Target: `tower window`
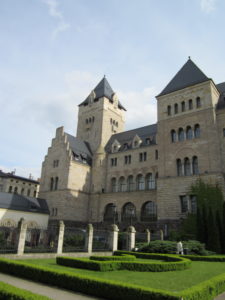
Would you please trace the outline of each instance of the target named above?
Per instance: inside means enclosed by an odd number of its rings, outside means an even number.
[[[176,131],[175,130],[171,130],[171,141],[172,143],[176,142]]]
[[[183,128],[179,128],[178,135],[178,139],[179,141],[183,141],[184,139],[184,132]]]
[[[199,124],[196,124],[194,128],[194,134],[195,138],[199,138],[200,136],[200,128]]]
[[[178,106],[177,102],[174,106],[174,113],[177,114],[178,112]]]
[[[193,108],[193,103],[192,99],[189,99],[188,104],[189,110],[192,110]]]
[[[199,108],[201,107],[201,101],[200,97],[197,97],[196,100],[196,107]]]
[[[186,110],[185,106],[185,102],[183,101],[181,104],[181,111],[184,112],[185,112],[185,108]]]
[[[158,160],[158,150],[155,150],[155,159]]]
[[[171,114],[171,108],[170,104],[167,108],[167,115],[170,116]]]

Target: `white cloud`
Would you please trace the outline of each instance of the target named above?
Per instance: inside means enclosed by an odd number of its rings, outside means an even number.
[[[59,5],[57,1],[58,0],[41,0],[48,6],[49,14],[49,15],[57,20],[58,20],[58,22],[57,26],[53,32],[52,34],[52,38],[55,39],[59,33],[64,31],[70,28],[70,24],[65,22],[64,17],[62,13],[59,9],[58,7]]]
[[[216,9],[216,1],[218,0],[201,0],[200,4],[201,6],[201,10],[206,13],[210,13]]]

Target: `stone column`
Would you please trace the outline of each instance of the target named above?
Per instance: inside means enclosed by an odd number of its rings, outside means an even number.
[[[26,238],[27,224],[26,224],[24,219],[22,218],[21,218],[18,224],[18,232],[19,230],[18,237],[18,241],[17,254],[19,255],[23,255],[24,253],[25,242]]]
[[[88,224],[86,231],[85,246],[85,252],[91,253],[92,252],[93,240],[93,228],[92,224]]]
[[[164,235],[163,230],[160,230],[160,240],[164,241],[162,240],[164,240]]]
[[[133,226],[129,226],[127,232],[127,247],[126,247],[128,251],[133,251],[131,250],[135,248],[135,235],[136,231],[134,227]]]
[[[58,240],[57,250],[57,254],[62,254],[63,250],[64,233],[65,227],[64,223],[63,221],[59,221],[59,225]]]
[[[151,233],[149,229],[147,229],[145,230],[146,236],[146,242],[149,243],[150,243],[151,239]]]
[[[119,230],[117,225],[113,224],[110,229],[109,236],[109,246],[110,250],[114,252],[114,251],[118,250],[118,234]]]

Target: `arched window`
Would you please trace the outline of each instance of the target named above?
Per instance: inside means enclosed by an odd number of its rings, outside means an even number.
[[[197,97],[196,100],[196,107],[199,108],[201,107],[201,101],[200,97]]]
[[[132,221],[136,220],[136,208],[133,203],[129,202],[127,203],[123,206],[122,213],[122,221],[130,221],[131,224],[132,222]]]
[[[191,166],[189,158],[186,157],[184,160],[184,175],[187,176],[191,175]]]
[[[171,107],[170,104],[167,108],[167,113],[169,117],[171,114]]]
[[[192,129],[190,126],[187,126],[186,131],[186,138],[189,140],[193,138],[193,134]]]
[[[127,190],[130,191],[134,191],[135,189],[134,179],[132,175],[130,175],[129,177],[128,175],[127,184]]]
[[[185,105],[185,101],[182,101],[181,106],[181,111],[184,112],[185,112],[186,108]]]
[[[193,108],[193,103],[192,99],[189,99],[188,104],[189,111],[190,110],[194,109]]]
[[[144,190],[145,188],[145,183],[144,176],[141,174],[140,173],[137,177],[137,190]]]
[[[179,128],[178,133],[178,140],[180,141],[184,141],[184,132],[183,128]]]
[[[124,177],[120,177],[119,182],[119,191],[121,192],[125,192],[126,190],[126,185],[125,178]]]
[[[158,176],[158,172],[156,172],[155,177],[155,188],[157,188],[157,184]]]
[[[58,188],[58,177],[56,177],[55,180],[55,190],[59,189]]]
[[[196,124],[194,128],[194,134],[195,138],[199,138],[200,136],[200,128],[199,124]]]
[[[90,124],[92,122],[92,118],[90,116],[89,121]]]
[[[154,221],[157,219],[157,208],[155,203],[151,201],[147,201],[149,202],[144,203],[141,210],[141,221],[145,222]]]
[[[11,193],[12,193],[12,186],[10,186],[8,192]]]
[[[51,178],[50,181],[50,190],[52,191],[54,187],[54,178]]]
[[[147,174],[146,179],[146,189],[148,190],[155,189],[155,179],[152,173],[148,173],[150,174]]]
[[[198,164],[198,160],[197,156],[194,156],[192,159],[192,164],[193,174],[195,175],[199,174]]]
[[[111,188],[112,192],[116,192],[117,191],[116,178],[112,178],[111,181]]]
[[[176,163],[177,165],[177,176],[182,176],[182,163],[180,159],[177,159]]]
[[[108,222],[112,222],[113,223],[117,221],[118,221],[118,215],[116,205],[112,203],[108,204],[107,204],[105,208],[104,217],[103,216],[104,221]]]
[[[14,193],[17,194],[18,192],[18,188],[16,186],[14,189]]]
[[[171,139],[172,143],[176,142],[176,131],[175,130],[171,130]]]
[[[174,113],[177,114],[178,112],[178,104],[176,104],[178,103],[174,104]]]

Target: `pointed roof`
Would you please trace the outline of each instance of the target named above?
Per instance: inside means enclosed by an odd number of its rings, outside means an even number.
[[[102,79],[94,89],[95,97],[94,101],[98,100],[100,98],[105,97],[109,99],[111,101],[113,101],[113,95],[115,94],[108,81],[105,76]],[[88,104],[91,96],[91,93],[80,105],[78,106],[86,105]],[[122,109],[126,110],[119,101],[118,105],[120,109]]]
[[[158,96],[160,96],[165,95],[170,93],[190,86],[210,80],[197,66],[190,58],[188,60],[178,72],[168,84]]]

